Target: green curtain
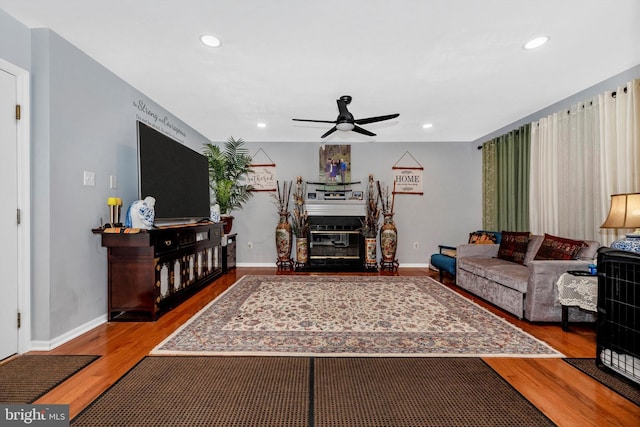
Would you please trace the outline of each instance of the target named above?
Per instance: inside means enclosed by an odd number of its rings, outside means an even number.
[[[482,165],[483,199],[483,230],[499,231],[497,209],[497,149],[497,140],[492,140],[482,145]]]
[[[483,227],[488,230],[529,231],[529,188],[531,124],[527,124],[515,130],[486,142],[483,146]]]

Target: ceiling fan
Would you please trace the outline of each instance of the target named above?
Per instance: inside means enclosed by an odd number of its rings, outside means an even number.
[[[331,123],[336,125],[320,137],[324,138],[331,134],[337,130],[346,131],[352,131],[369,136],[375,136],[376,134],[357,126],[396,118],[400,114],[395,114],[359,119],[354,119],[353,115],[348,111],[347,106],[351,101],[353,97],[346,95],[341,97],[336,101],[338,106],[339,114],[336,120],[332,121],[324,120],[300,119],[293,119],[294,121],[298,121],[322,123]]]

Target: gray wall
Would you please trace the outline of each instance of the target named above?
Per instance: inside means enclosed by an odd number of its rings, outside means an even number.
[[[369,174],[392,188],[392,168],[407,151],[424,167],[424,196],[397,195],[395,201],[394,216],[398,229],[398,258],[401,264],[426,265],[430,254],[437,250],[437,245],[444,242],[454,244],[467,241],[469,230],[481,228],[481,153],[469,143],[360,143],[351,145],[352,165],[352,180],[366,183]],[[278,221],[277,209],[273,202],[272,193],[257,193],[242,210],[234,211],[234,232],[238,232],[238,264],[274,264],[276,259],[275,242],[275,227]],[[320,144],[311,142],[289,143],[271,143],[247,143],[251,155],[262,149],[276,164],[276,175],[279,180],[294,180],[299,175],[309,181],[317,180]],[[406,156],[399,166],[413,166],[411,158]],[[414,242],[418,242],[418,249],[414,249]],[[248,249],[248,242],[252,243],[252,248]]]
[[[557,102],[519,120],[494,131],[474,141],[474,145],[481,145],[491,139],[507,133],[525,124],[531,123],[552,114],[567,108],[574,104],[582,102],[607,91],[612,91],[634,79],[640,78],[640,63],[634,67],[609,78],[599,83]]]
[[[34,29],[32,33],[31,59],[32,91],[32,340],[46,342],[105,315],[107,303],[107,275],[106,250],[101,247],[99,236],[92,234],[90,230],[109,220],[106,199],[110,196],[122,196],[125,209],[137,196],[136,120],[142,120],[199,151],[208,140],[53,32],[47,29]],[[96,173],[96,187],[83,186],[83,171]],[[117,177],[118,189],[110,189],[109,179],[112,175]],[[167,121],[185,133],[177,134],[170,126],[164,125]]]
[[[9,62],[26,70],[30,70],[30,29],[16,20],[1,9],[0,10],[0,57]]]

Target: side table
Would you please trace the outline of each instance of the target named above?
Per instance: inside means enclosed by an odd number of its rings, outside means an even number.
[[[581,276],[573,275],[569,273],[564,273],[559,278],[557,282],[558,296],[558,300],[562,307],[562,331],[568,331],[568,308],[576,306],[588,311],[597,312],[598,278],[596,275]]]

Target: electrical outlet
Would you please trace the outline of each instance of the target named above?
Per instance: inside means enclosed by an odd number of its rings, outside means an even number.
[[[95,172],[85,171],[83,173],[83,185],[86,186],[95,186],[96,184],[95,176]]]
[[[117,189],[117,176],[113,175],[110,175],[110,189]]]
[[[415,242],[413,243],[414,249],[418,249],[419,247],[419,242]]]

